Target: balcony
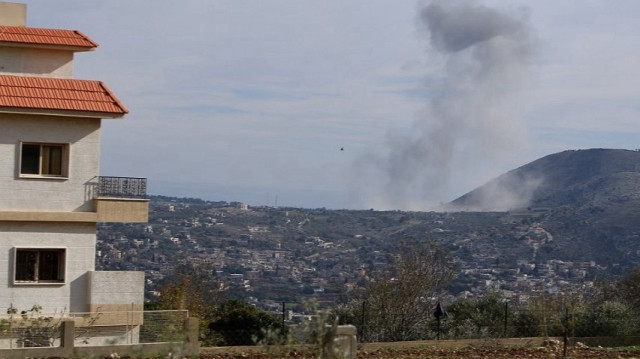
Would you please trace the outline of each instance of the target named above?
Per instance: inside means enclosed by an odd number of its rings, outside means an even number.
[[[149,201],[147,197],[147,178],[117,177],[97,177],[86,183],[87,190],[85,200],[93,202],[93,208],[86,208],[76,211],[28,210],[0,210],[0,221],[25,222],[72,222],[85,223],[108,222],[131,223],[146,223],[148,219]]]
[[[95,205],[98,222],[142,223],[148,222],[149,201],[147,198],[147,178],[115,177],[99,176],[95,191]]]
[[[116,177],[98,176],[97,197],[104,198],[139,198],[146,199],[147,179],[144,178],[120,177]]]

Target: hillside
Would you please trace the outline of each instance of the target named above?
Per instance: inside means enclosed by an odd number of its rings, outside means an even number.
[[[566,151],[546,156],[509,172],[453,201],[452,208],[466,210],[496,209],[518,211],[536,210],[540,214],[537,219],[546,229],[554,234],[554,242],[542,247],[543,251],[555,257],[573,260],[579,258],[596,260],[602,263],[636,261],[640,248],[640,151],[612,149],[589,149],[574,151]],[[505,209],[504,204],[512,205]]]
[[[640,151],[598,150],[568,151],[548,156],[521,167],[454,201],[459,210],[482,206],[479,199],[499,201],[488,194],[512,191],[511,199],[528,197],[531,202],[506,211],[411,212],[397,211],[305,209],[295,208],[247,207],[237,203],[217,202],[156,196],[151,198],[149,224],[104,224],[99,227],[98,256],[96,260],[98,269],[142,270],[146,271],[148,298],[154,298],[154,291],[182,265],[204,272],[206,282],[216,288],[225,288],[225,295],[252,299],[266,307],[283,301],[297,302],[310,297],[329,303],[336,303],[361,286],[376,272],[384,271],[399,250],[408,245],[426,243],[436,244],[451,256],[451,263],[459,269],[459,275],[449,290],[452,295],[479,296],[489,290],[497,290],[511,296],[544,288],[549,291],[569,291],[592,286],[594,279],[619,275],[630,267],[640,265],[640,201],[638,196]]]
[[[566,151],[546,156],[502,175],[482,186],[452,201],[453,208],[464,210],[506,210],[527,207],[555,207],[567,205],[585,207],[640,200],[640,152],[636,151],[609,149],[587,149],[589,150]]]

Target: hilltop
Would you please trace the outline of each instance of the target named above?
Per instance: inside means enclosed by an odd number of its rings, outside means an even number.
[[[451,202],[452,208],[462,210],[506,210],[524,207],[550,207],[570,206],[581,207],[609,205],[613,202],[632,202],[640,199],[640,151],[612,149],[589,149],[587,150],[570,150],[546,156],[502,175],[480,187]]]

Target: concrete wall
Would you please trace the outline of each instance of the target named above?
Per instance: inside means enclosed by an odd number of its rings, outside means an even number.
[[[63,50],[39,49],[35,49],[24,47],[8,47],[4,46],[0,48],[0,74],[32,76],[39,76],[59,78],[71,78],[73,71],[73,51]],[[26,4],[4,2],[0,2],[0,25],[15,26],[26,26],[26,19],[27,9]]]
[[[92,271],[87,278],[90,283],[89,288],[89,304],[94,310],[98,310],[97,306],[102,306],[101,311],[111,311],[116,308],[127,311],[136,310],[143,310],[144,298],[144,272],[140,271]]]
[[[95,269],[95,256],[96,234],[95,225],[91,223],[87,224],[59,223],[0,222],[0,312],[4,313],[11,305],[20,310],[30,309],[34,305],[39,305],[43,307],[42,313],[51,313],[63,311],[70,312],[84,312],[88,310],[87,304],[88,298],[87,273]],[[43,247],[66,248],[66,260],[65,281],[61,284],[55,284],[13,285],[13,253],[15,247]]]
[[[46,49],[39,49],[16,47],[0,47],[0,74],[24,76],[30,76],[56,78],[71,78],[73,74],[73,63],[74,53],[70,51],[66,51]]]
[[[99,222],[139,223],[144,223],[148,222],[149,204],[149,200],[145,199],[123,199],[101,198],[95,200],[96,206],[97,218]]]
[[[144,302],[144,272],[136,271],[93,271],[88,274],[88,310],[91,312],[103,312],[94,325],[138,325],[142,324],[142,314]]]
[[[58,117],[0,114],[0,175],[0,211],[57,211],[61,212],[80,211],[93,211],[92,192],[99,168],[100,120]],[[20,141],[32,142],[69,143],[69,175],[67,179],[53,178],[19,178],[19,167]]]
[[[13,26],[26,26],[26,15],[27,9],[26,4],[15,3],[7,2],[0,2],[0,25]]]

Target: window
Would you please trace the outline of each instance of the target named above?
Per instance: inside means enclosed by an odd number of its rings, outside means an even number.
[[[23,143],[21,144],[20,173],[21,176],[59,177],[67,177],[68,148],[67,144],[24,143]]]
[[[23,283],[29,284],[34,283],[64,283],[65,261],[65,249],[57,248],[15,248],[14,265],[14,283],[18,284]]]

